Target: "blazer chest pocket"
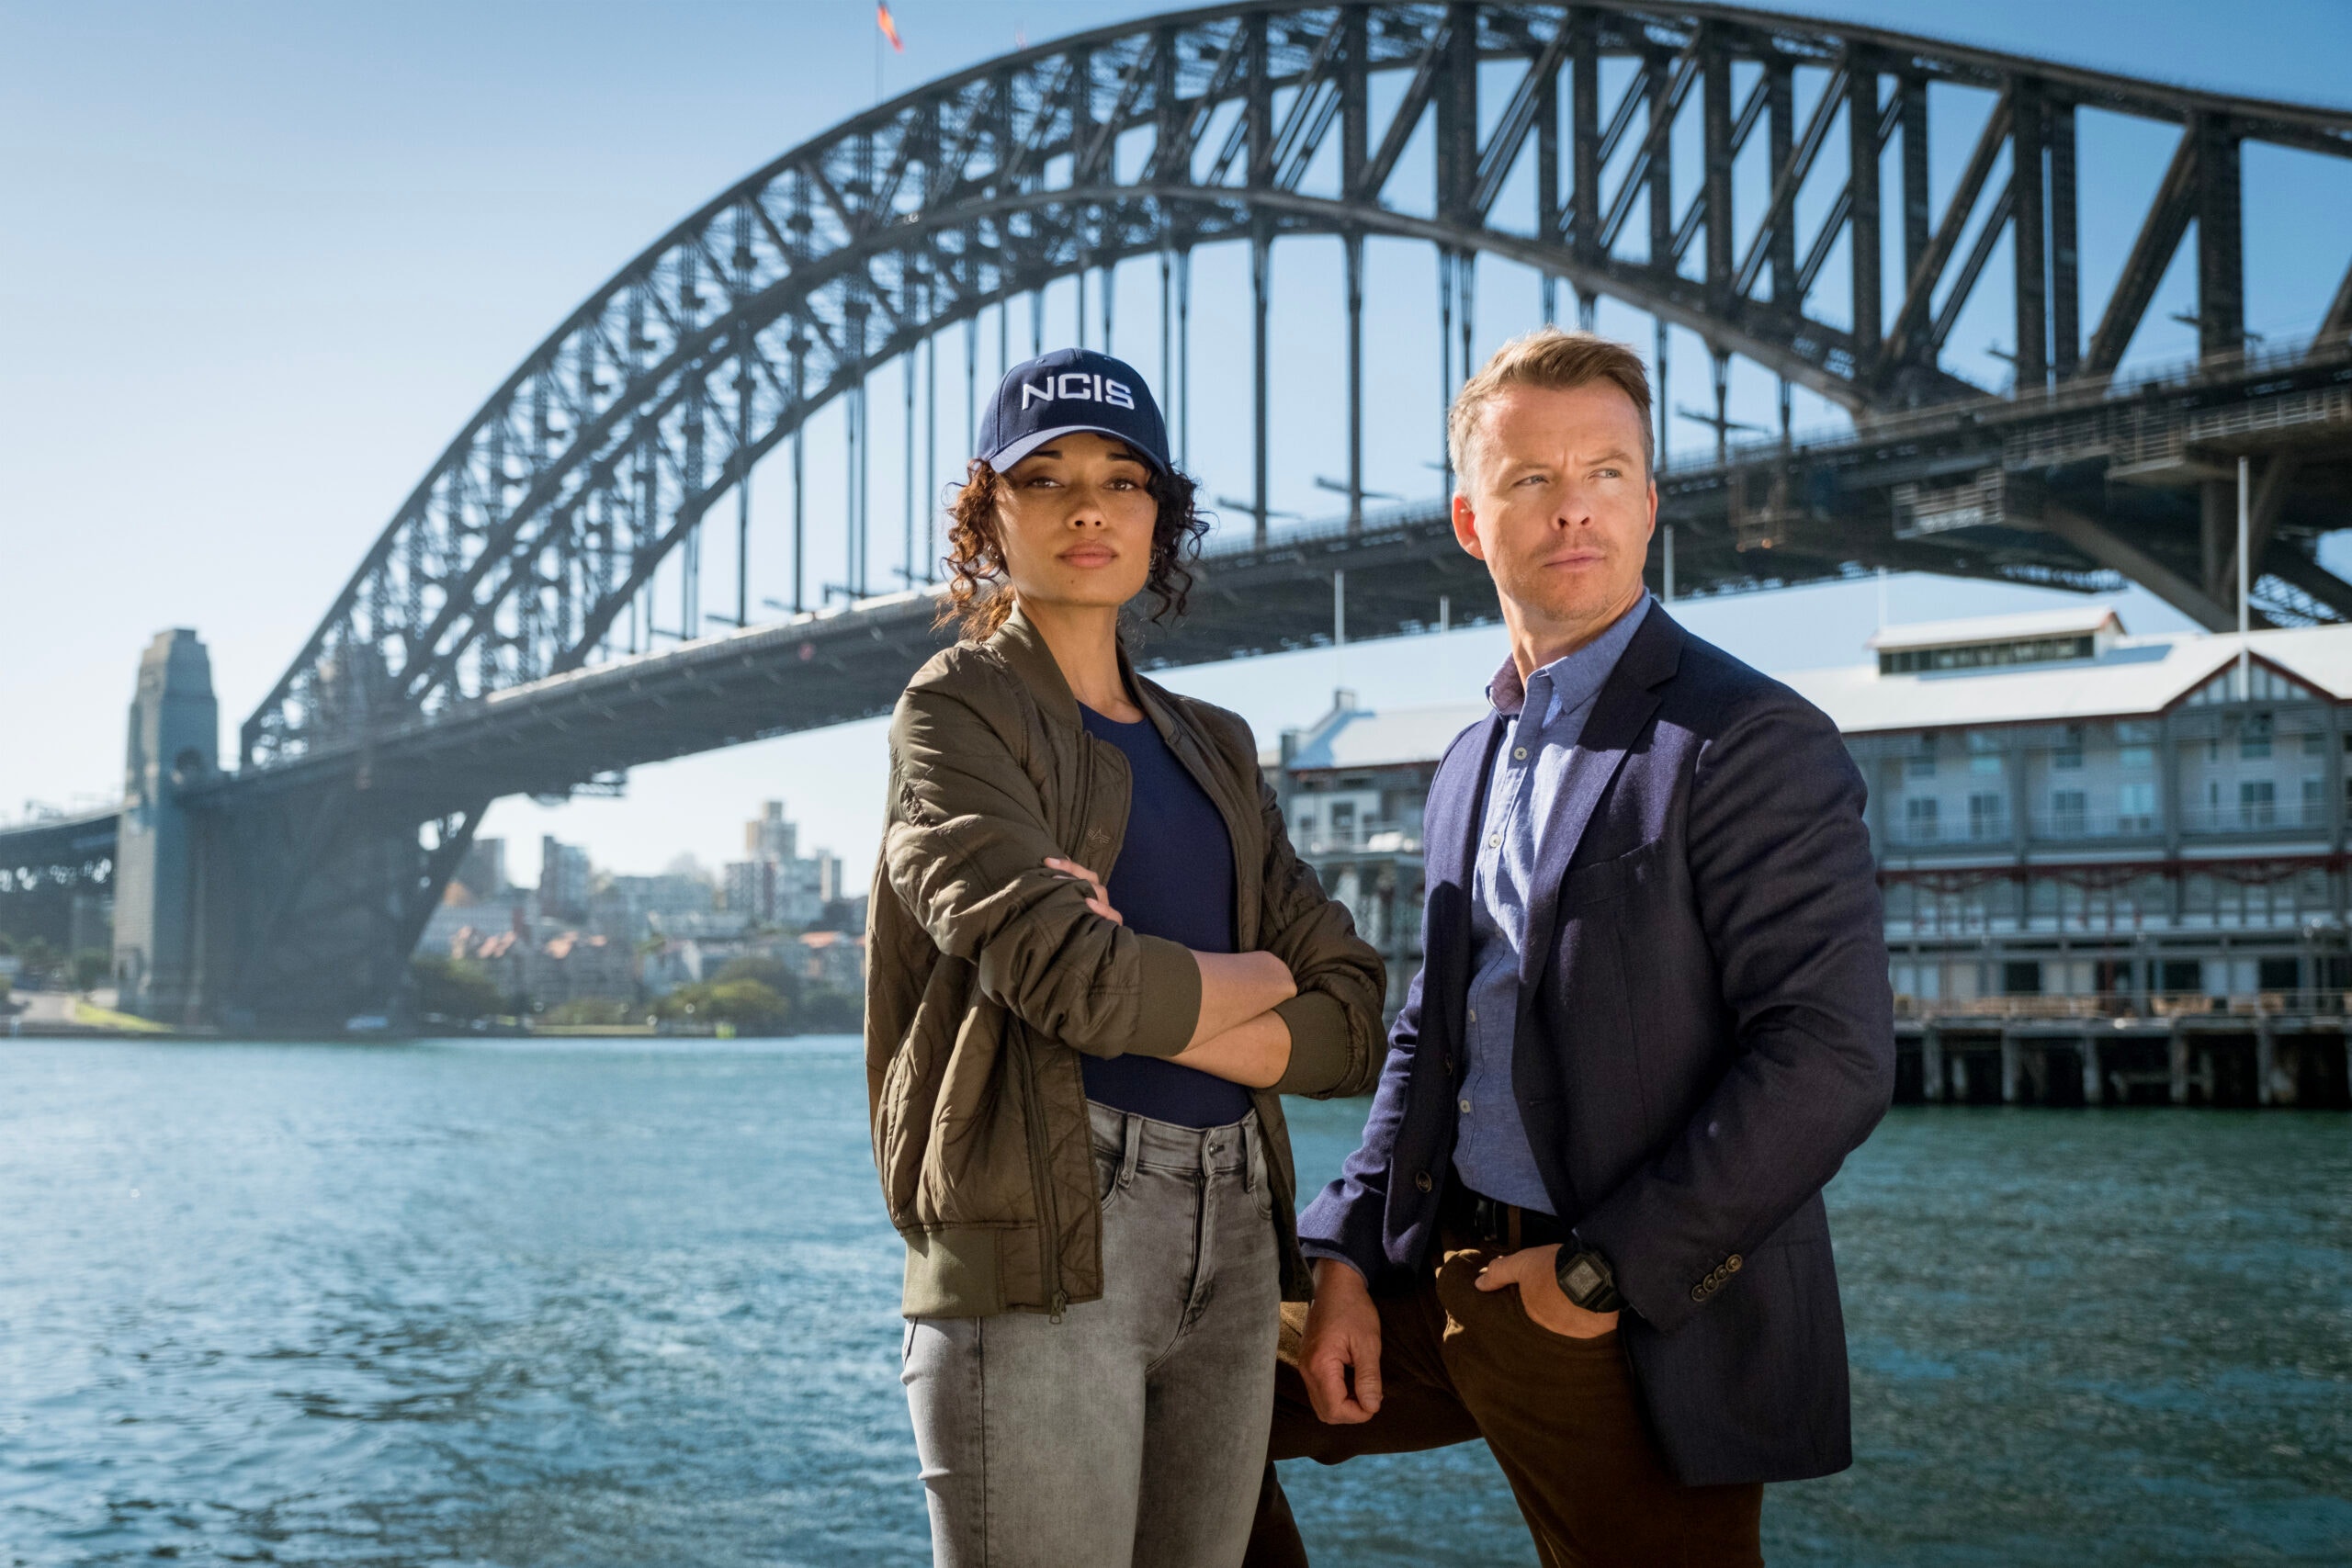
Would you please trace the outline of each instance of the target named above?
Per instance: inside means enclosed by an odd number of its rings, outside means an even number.
[[[1557,907],[1562,915],[1623,898],[1654,880],[1657,874],[1661,845],[1654,840],[1619,856],[1571,870],[1562,880]]]

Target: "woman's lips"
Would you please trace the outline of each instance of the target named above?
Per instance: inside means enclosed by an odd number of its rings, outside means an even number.
[[[1105,565],[1116,559],[1116,552],[1103,547],[1081,547],[1062,553],[1058,558],[1072,566],[1089,568]]]

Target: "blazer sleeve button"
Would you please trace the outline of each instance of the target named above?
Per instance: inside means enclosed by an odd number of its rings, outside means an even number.
[[[1424,1194],[1432,1190],[1434,1185],[1431,1176],[1425,1170],[1416,1174],[1414,1179],[1417,1189]]]

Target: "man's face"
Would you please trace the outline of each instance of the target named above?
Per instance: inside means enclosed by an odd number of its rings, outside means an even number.
[[[1657,493],[1643,457],[1643,423],[1634,403],[1619,388],[1604,380],[1568,389],[1510,386],[1487,406],[1452,508],[1455,534],[1465,551],[1487,562],[1499,592],[1532,622],[1560,630],[1600,629],[1637,599],[1657,509]]]

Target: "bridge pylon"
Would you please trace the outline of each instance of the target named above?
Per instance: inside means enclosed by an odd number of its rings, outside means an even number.
[[[219,714],[207,649],[193,629],[176,628],[157,634],[141,658],[136,693],[130,706],[123,800],[116,854],[114,968],[121,1007],[142,1015],[175,1023],[188,1021],[197,986],[198,940],[197,828],[182,797],[183,787],[206,780],[219,770]]]

